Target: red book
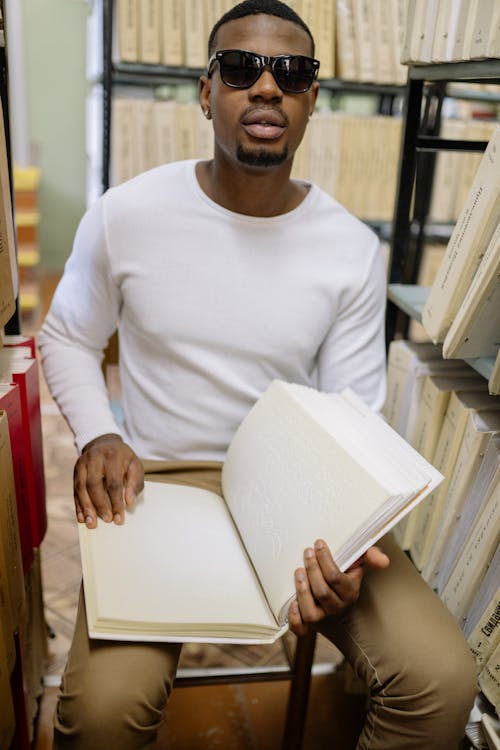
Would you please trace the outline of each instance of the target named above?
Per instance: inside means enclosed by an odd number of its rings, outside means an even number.
[[[36,347],[35,340],[34,336],[16,335],[4,335],[2,339],[3,346],[7,348],[29,347],[31,359],[36,357]]]
[[[34,557],[33,549],[28,488],[25,466],[27,465],[25,456],[26,444],[23,435],[23,426],[20,390],[19,386],[15,384],[0,384],[0,410],[5,411],[7,415],[16,495],[16,499],[23,568],[23,573],[27,572],[31,565]]]
[[[38,363],[37,359],[23,359],[5,349],[0,352],[0,382],[10,382],[19,385],[23,426],[23,435],[25,446],[25,474],[27,482],[33,547],[39,547],[47,528],[47,516],[46,512],[43,456]]]

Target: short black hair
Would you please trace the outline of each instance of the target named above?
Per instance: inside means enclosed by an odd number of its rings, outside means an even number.
[[[221,26],[231,21],[251,15],[262,14],[272,15],[294,23],[303,29],[308,35],[311,41],[312,49],[312,56],[314,56],[315,50],[315,43],[311,31],[298,14],[289,6],[279,0],[244,0],[228,10],[215,24],[210,34],[208,42],[208,59],[213,54],[215,46],[215,39],[218,31]]]

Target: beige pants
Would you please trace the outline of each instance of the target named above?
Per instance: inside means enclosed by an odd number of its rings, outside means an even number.
[[[421,578],[408,559],[389,536],[381,544],[391,559],[390,568],[381,571],[367,570],[358,602],[341,617],[325,619],[320,629],[344,654],[356,673],[368,686],[371,698],[365,724],[357,746],[358,750],[456,750],[463,735],[466,721],[477,689],[474,663],[460,631],[442,603]],[[74,637],[62,683],[55,719],[55,750],[137,750],[152,747],[172,685],[180,652],[178,644],[145,644],[88,640],[84,604],[81,598]],[[145,462],[148,479],[194,484],[219,491],[220,465],[208,462],[202,464]]]

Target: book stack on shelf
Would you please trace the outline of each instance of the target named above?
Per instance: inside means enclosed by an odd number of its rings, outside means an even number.
[[[500,57],[500,6],[496,0],[409,0],[408,4],[406,29],[403,44],[402,59],[403,63],[420,64],[465,61]]]
[[[40,260],[40,254],[38,244],[38,226],[40,217],[38,203],[38,188],[40,180],[40,169],[33,167],[14,167],[13,173],[14,181],[14,196],[17,243],[17,253],[19,273],[19,303],[22,322],[31,329],[35,328],[39,322],[40,298],[38,273]]]
[[[16,748],[27,749],[33,737],[39,698],[42,692],[43,669],[46,657],[46,629],[43,610],[39,549],[47,528],[43,463],[38,361],[35,355],[35,343],[33,338],[19,335],[4,335],[0,340],[0,455],[2,483],[1,512],[7,514],[0,522],[2,533],[0,540],[0,587],[2,591],[0,613],[5,650],[9,655],[10,693],[14,711],[14,725],[9,721],[9,732],[14,731]]]
[[[403,85],[406,81],[407,71],[400,61],[405,25],[406,0],[303,0],[284,0],[300,15],[311,30],[316,42],[316,57],[321,61],[320,78],[329,79],[336,77],[350,81]],[[205,68],[207,63],[206,41],[213,26],[222,14],[237,4],[236,0],[188,0],[116,0],[116,33],[114,59],[119,62],[172,67]]]

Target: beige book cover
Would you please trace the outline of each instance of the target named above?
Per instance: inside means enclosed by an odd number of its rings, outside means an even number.
[[[500,350],[497,354],[493,364],[492,370],[488,380],[488,385],[489,393],[493,395],[500,395]]]
[[[410,387],[409,383],[410,373],[417,365],[417,361],[438,360],[442,357],[441,347],[438,347],[431,343],[420,344],[404,340],[392,340],[389,345],[387,375],[387,396],[382,412],[390,425],[399,432],[404,410],[408,408],[409,393]]]
[[[464,49],[464,54],[466,54],[468,59],[483,59],[487,57],[487,50],[490,31],[494,22],[494,18],[495,8],[498,7],[498,0],[482,0],[476,4],[475,13],[470,26],[470,37],[467,50]]]
[[[445,245],[438,243],[432,243],[428,242],[423,245],[421,260],[419,266],[417,281],[418,286],[428,288],[432,285],[436,276],[437,272],[445,251]],[[411,341],[418,342],[430,342],[430,339],[422,325],[417,319],[412,318],[410,322],[408,333],[408,337]]]
[[[500,126],[497,126],[489,142],[458,220],[448,244],[446,253],[423,309],[422,318],[423,325],[434,342],[443,341],[460,304],[473,277],[494,231],[500,219]]]
[[[465,615],[476,590],[485,574],[494,555],[498,542],[498,531],[500,527],[500,482],[496,482],[473,525],[446,583],[441,591],[441,597],[444,602],[457,621],[461,622]]]
[[[392,34],[391,35],[394,59],[395,83],[401,85],[405,85],[408,77],[408,69],[406,64],[403,64],[403,48],[407,21],[408,5],[407,0],[389,0],[392,20],[391,27]]]
[[[353,0],[353,10],[355,37],[355,45],[357,65],[358,80],[364,82],[373,82],[375,78],[375,68],[374,59],[375,55],[373,33],[370,21],[369,7],[371,0]]]
[[[134,107],[135,101],[129,98],[115,97],[112,101],[112,113],[111,164],[111,183],[116,186],[138,174],[137,157],[135,140]]]
[[[456,176],[456,184],[454,215],[458,219],[463,209],[477,172],[480,166],[483,155],[481,152],[464,152],[459,155],[460,159]],[[496,123],[472,118],[465,121],[464,140],[478,140],[489,141],[496,127]]]
[[[169,163],[175,161],[175,126],[175,113],[176,103],[173,101],[159,101],[153,103],[152,116],[153,159],[156,165]]]
[[[160,0],[138,0],[139,6],[139,61],[145,64],[158,64],[161,62],[160,39],[160,15],[161,9],[160,4]]]
[[[478,678],[479,686],[488,700],[493,706],[498,715],[500,712],[500,645],[499,643],[486,663]]]
[[[135,135],[133,142],[133,146],[135,153],[135,160],[136,168],[138,173],[146,171],[150,169],[154,166],[154,144],[152,128],[152,114],[153,102],[147,99],[140,98],[132,100],[133,114],[133,120]]]
[[[494,6],[493,14],[491,19],[487,42],[486,55],[489,58],[496,58],[500,57],[500,3],[496,2]]]
[[[453,357],[467,358],[486,357],[495,357],[500,349],[500,222],[493,235],[471,283],[453,320],[443,343],[443,356],[448,358]]]
[[[424,578],[434,587],[439,585],[439,590],[442,590],[443,582],[441,572],[442,559],[451,535],[453,524],[453,519],[462,512],[465,499],[480,467],[485,452],[492,435],[500,430],[500,410],[481,412],[471,411],[468,415],[461,442],[445,494],[441,501],[441,506],[436,531],[426,565],[422,572]]]
[[[454,35],[448,47],[449,56],[447,56],[446,61],[460,61],[465,60],[464,54],[465,46],[467,45],[468,29],[471,30],[471,20],[475,11],[477,0],[455,0],[456,9],[454,12],[456,15],[456,20],[453,25]]]
[[[454,0],[440,0],[436,19],[436,23],[431,55],[431,62],[443,62],[446,58],[446,51],[451,22],[452,8],[454,4]]]
[[[317,23],[315,39],[316,43],[316,56],[320,61],[319,77],[323,79],[330,79],[335,77],[335,56],[336,28],[335,2],[332,0],[316,0],[317,6],[316,15]]]
[[[343,80],[352,81],[357,80],[357,68],[355,38],[353,7],[353,0],[336,0],[336,41],[337,77]]]
[[[197,158],[196,147],[196,130],[198,118],[202,117],[198,103],[190,102],[184,102],[182,103],[176,103],[175,114],[175,118],[176,128],[175,132],[176,138],[176,159],[182,160],[187,159]]]
[[[341,570],[346,568],[439,484],[443,477],[349,389],[341,394],[325,394],[303,386],[274,381],[244,419],[229,445],[222,472],[222,496],[198,488],[147,482],[143,498],[121,526],[99,522],[97,529],[79,528],[89,632],[92,637],[179,641],[272,642],[286,631],[287,608],[295,596],[294,570],[302,564],[303,550],[318,538],[325,538]]]
[[[184,23],[183,4],[182,0],[161,0],[161,63],[167,66],[182,66],[184,62],[184,49],[183,44],[185,36],[184,27]]]
[[[139,59],[139,29],[138,6],[138,0],[117,0],[116,8],[117,20],[118,48],[118,55],[120,60],[126,62],[137,62]]]
[[[369,7],[369,11],[374,39],[374,81],[381,84],[390,84],[395,82],[395,72],[393,64],[393,55],[391,29],[392,20],[391,15],[391,5],[385,0],[371,0]]]
[[[490,410],[500,406],[497,400],[483,392],[454,391],[451,395],[445,417],[441,428],[432,462],[445,477],[444,481],[436,491],[430,494],[418,513],[411,543],[411,552],[413,561],[419,570],[425,570],[428,565],[431,552],[436,537],[439,531],[444,504],[462,442],[468,417],[473,410],[482,411]]]
[[[424,63],[430,63],[432,59],[432,54],[439,7],[439,0],[426,0],[425,9],[420,21],[421,25],[421,30],[418,45],[418,61]]]
[[[21,622],[25,603],[24,583],[15,489],[7,415],[5,411],[0,411],[0,475],[2,479],[0,486],[0,539],[4,558],[9,606],[14,629],[17,630]]]
[[[187,66],[193,68],[205,68],[208,62],[206,44],[206,22],[205,5],[204,0],[185,0],[184,4],[184,31],[185,35],[184,42],[184,59]]]
[[[468,638],[468,644],[475,658],[478,671],[481,671],[493,651],[500,642],[500,587],[493,600],[474,630]]]
[[[447,368],[443,360],[424,362],[413,375],[406,421],[401,433],[410,444],[416,447],[416,443],[426,439],[426,433],[418,435],[420,430],[424,427],[424,423],[420,422],[423,393],[423,389],[429,375],[436,374],[461,376],[465,381],[469,379],[470,383],[463,386],[466,391],[484,391],[484,380],[473,370],[461,362],[453,362],[459,366],[451,370]],[[418,513],[410,513],[397,528],[397,534],[398,540],[403,549],[407,550],[411,548],[415,536]]]

